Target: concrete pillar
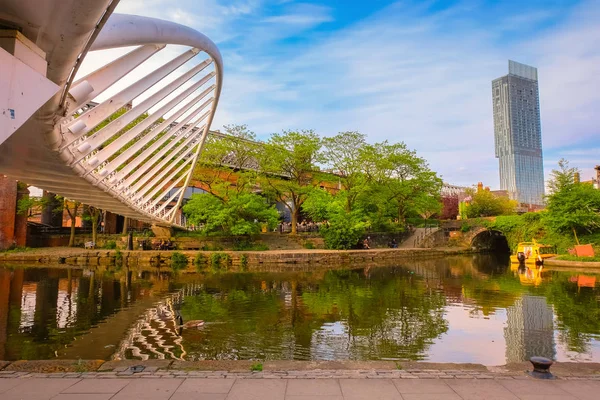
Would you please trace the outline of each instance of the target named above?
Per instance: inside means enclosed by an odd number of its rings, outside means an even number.
[[[17,199],[17,182],[13,179],[0,174],[0,250],[10,248],[14,243],[14,239]]]

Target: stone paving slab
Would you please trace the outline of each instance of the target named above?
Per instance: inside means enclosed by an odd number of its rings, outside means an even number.
[[[337,379],[294,378],[274,379],[265,378],[266,374],[258,373],[254,379],[208,378],[177,378],[173,375],[144,375],[152,379],[125,379],[113,374],[111,378],[33,378],[23,374],[13,378],[7,376],[0,379],[0,400],[20,399],[45,400],[116,400],[124,399],[217,400],[390,400],[427,400],[431,399],[458,400],[540,400],[544,399],[581,400],[598,400],[600,391],[600,380],[564,380],[544,381],[531,378],[507,380],[451,379],[367,379],[360,377]]]

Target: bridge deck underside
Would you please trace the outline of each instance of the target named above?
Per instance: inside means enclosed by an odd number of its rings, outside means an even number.
[[[0,173],[56,194],[104,209],[110,210],[115,213],[145,222],[165,223],[157,219],[153,220],[150,216],[138,212],[85,179],[76,175],[74,170],[59,159],[58,154],[49,150],[44,141],[43,136],[38,134],[42,126],[36,129],[36,115],[34,114],[18,135],[13,135],[0,146]]]

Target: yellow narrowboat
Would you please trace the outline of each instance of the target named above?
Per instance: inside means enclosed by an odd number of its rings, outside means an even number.
[[[554,257],[557,255],[554,246],[540,244],[534,240],[531,242],[522,242],[518,244],[516,255],[511,255],[511,262],[521,264],[530,264],[543,265],[544,259]]]

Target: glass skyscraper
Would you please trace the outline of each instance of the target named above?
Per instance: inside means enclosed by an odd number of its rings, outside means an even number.
[[[509,61],[509,74],[492,81],[492,86],[495,144],[495,156],[499,159],[500,189],[508,191],[510,198],[516,200],[521,204],[543,205],[544,199],[544,181],[540,113],[537,69],[514,61]]]

